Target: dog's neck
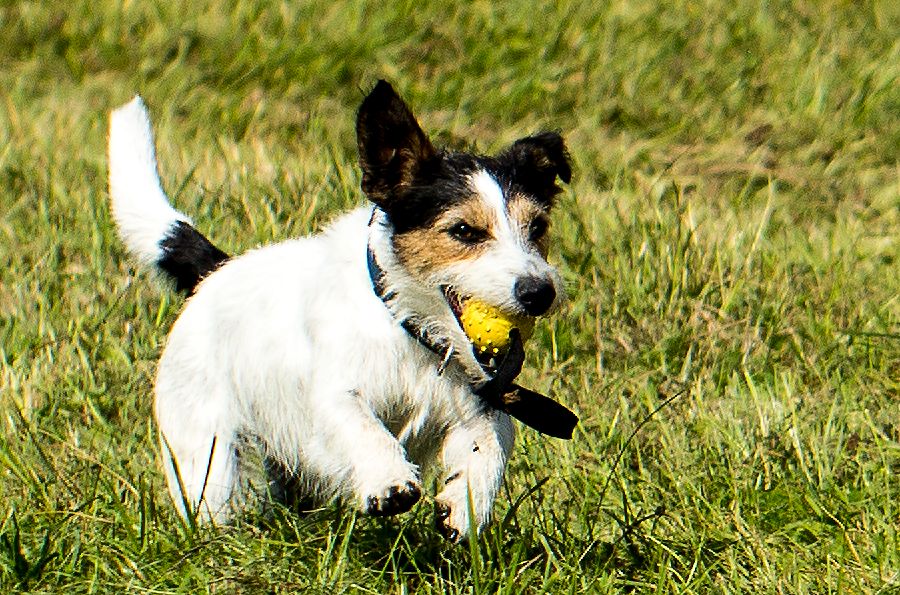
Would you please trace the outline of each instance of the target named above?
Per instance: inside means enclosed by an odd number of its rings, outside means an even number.
[[[375,206],[370,220],[367,253],[367,265],[375,294],[380,298],[396,321],[425,348],[435,353],[440,360],[440,371],[455,361],[474,388],[480,386],[491,379],[474,356],[470,342],[458,324],[440,288],[423,283],[413,278],[398,260],[392,243],[393,227],[386,214]]]

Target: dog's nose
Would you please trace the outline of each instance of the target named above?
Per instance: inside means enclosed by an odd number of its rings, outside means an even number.
[[[544,278],[531,276],[518,279],[514,287],[514,293],[515,297],[529,315],[534,316],[538,316],[544,313],[550,308],[554,301],[556,296],[556,292],[553,284]]]

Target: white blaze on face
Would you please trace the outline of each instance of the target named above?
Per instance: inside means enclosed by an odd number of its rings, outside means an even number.
[[[465,219],[486,229],[490,234],[490,238],[478,247],[477,256],[451,265],[444,269],[441,283],[450,286],[460,295],[474,297],[484,302],[513,313],[521,308],[514,294],[517,280],[531,276],[555,279],[555,274],[534,245],[526,239],[524,229],[526,223],[515,220],[499,182],[485,170],[478,170],[469,177],[468,183],[473,192],[473,200],[478,201],[477,206],[471,205],[470,212],[477,212],[478,216]]]
[[[495,239],[502,244],[509,243],[520,244],[519,234],[510,219],[506,200],[499,184],[494,177],[484,170],[479,170],[470,177],[470,185],[485,204],[493,215],[494,225],[492,229]]]

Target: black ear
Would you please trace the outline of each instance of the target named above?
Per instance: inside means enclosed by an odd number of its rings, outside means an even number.
[[[556,132],[544,132],[517,140],[506,152],[505,157],[512,161],[515,181],[538,198],[549,201],[561,190],[556,184],[557,178],[568,184],[571,179],[571,167],[568,153],[562,136]]]
[[[385,208],[404,186],[411,184],[422,165],[435,157],[436,151],[406,104],[387,81],[379,80],[374,89],[366,96],[359,109],[357,117],[357,136],[360,166],[362,171],[362,188],[370,200]]]

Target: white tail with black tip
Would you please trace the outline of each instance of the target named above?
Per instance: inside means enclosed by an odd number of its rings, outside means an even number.
[[[212,244],[192,226],[189,218],[172,207],[161,185],[158,173],[152,132],[148,113],[140,97],[136,96],[132,101],[113,111],[110,119],[109,142],[109,188],[113,213],[120,235],[131,253],[143,264],[157,268],[173,280],[178,290],[191,293],[202,278],[217,268],[228,256]]]

